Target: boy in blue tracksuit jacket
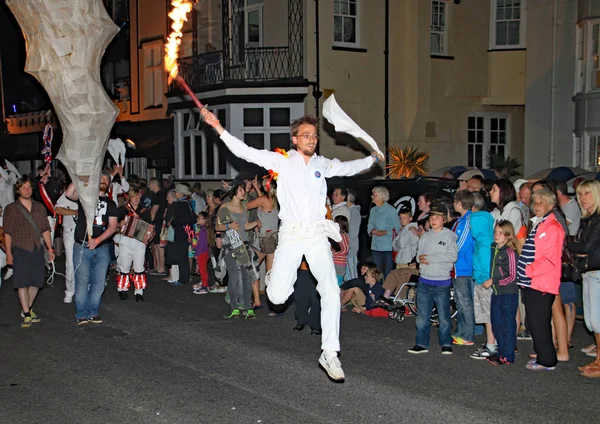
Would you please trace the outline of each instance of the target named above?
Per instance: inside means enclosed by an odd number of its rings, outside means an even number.
[[[452,282],[456,299],[457,311],[457,329],[456,333],[453,337],[453,343],[459,345],[472,345],[474,338],[474,317],[473,294],[473,283],[472,279],[473,267],[473,255],[475,242],[471,233],[471,211],[474,201],[473,194],[466,190],[461,190],[455,193],[454,200],[454,209],[461,215],[453,226],[453,230],[457,236],[457,240],[458,258],[455,264]]]

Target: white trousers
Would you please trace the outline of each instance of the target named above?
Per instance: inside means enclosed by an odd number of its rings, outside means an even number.
[[[63,240],[65,251],[65,274],[66,278],[65,285],[66,286],[65,295],[72,298],[75,294],[74,271],[74,260],[73,255],[74,239],[74,235],[67,235],[66,232],[63,232]]]
[[[133,264],[133,271],[136,273],[141,273],[145,271],[144,265],[145,263],[145,259],[146,245],[139,241],[130,237],[121,236],[119,243],[119,251],[117,259],[117,264],[119,272],[125,274],[129,273]]]
[[[299,223],[282,223],[279,233],[279,239],[274,258],[269,284],[266,291],[270,301],[276,304],[283,304],[293,292],[298,270],[304,256],[310,267],[311,272],[318,282],[317,289],[321,297],[322,350],[335,351],[340,351],[339,335],[340,315],[340,294],[330,244],[322,226]]]

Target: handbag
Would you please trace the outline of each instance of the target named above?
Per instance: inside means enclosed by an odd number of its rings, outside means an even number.
[[[562,255],[561,262],[562,260],[561,275],[561,282],[580,282],[582,279],[581,271],[575,266],[575,259],[572,254],[569,250],[567,246],[567,242],[573,237],[569,236],[565,236],[563,246]]]
[[[174,240],[169,240],[169,233],[168,229],[169,227],[166,222],[166,217],[167,211],[166,209],[163,215],[163,221],[160,234],[159,237],[159,245],[163,248],[167,246],[168,242]]]

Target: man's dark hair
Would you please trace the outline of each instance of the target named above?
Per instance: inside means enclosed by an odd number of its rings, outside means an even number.
[[[551,181],[547,180],[540,180],[532,184],[532,193],[534,192],[533,187],[537,186],[541,186],[541,188],[546,190],[554,194],[555,197],[558,197],[557,190],[555,183]]]
[[[555,187],[557,192],[559,192],[564,195],[567,195],[568,193],[566,182],[558,181],[553,183]]]
[[[460,202],[463,208],[467,210],[471,210],[474,204],[474,198],[472,193],[467,190],[460,190],[455,193],[454,197],[454,201],[459,202]]]
[[[337,189],[339,189],[341,194],[346,200],[348,193],[347,189],[342,186],[335,186],[333,189],[334,192]]]
[[[293,121],[290,127],[291,135],[296,137],[298,134],[298,130],[301,125],[308,124],[316,127],[318,133],[319,127],[319,119],[314,116],[309,115],[305,115],[300,118]]]
[[[193,184],[193,189],[199,191],[201,191],[202,188],[201,183],[197,182]]]
[[[24,185],[29,182],[32,186],[33,188],[33,184],[29,176],[30,175],[24,174],[18,179],[14,185],[14,195],[15,199],[19,198],[20,197],[19,193],[19,189]]]

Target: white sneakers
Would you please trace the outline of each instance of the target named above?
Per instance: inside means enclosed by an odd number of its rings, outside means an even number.
[[[341,383],[345,381],[345,375],[343,370],[339,359],[336,352],[326,354],[324,350],[319,359],[319,364],[328,375],[333,381]]]

